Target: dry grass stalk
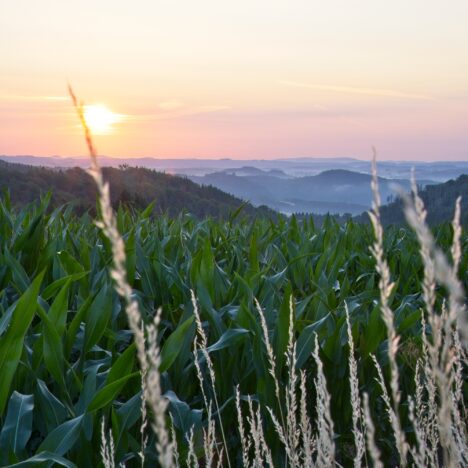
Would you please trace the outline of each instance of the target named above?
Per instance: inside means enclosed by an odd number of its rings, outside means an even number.
[[[218,459],[217,462],[216,466],[217,468],[221,468],[223,465],[223,459],[224,461],[223,452],[224,448],[221,448],[220,454]]]
[[[286,362],[288,373],[288,383],[285,397],[287,414],[286,420],[287,422],[286,431],[289,449],[289,453],[290,463],[294,466],[300,465],[299,446],[300,429],[296,415],[298,410],[297,403],[297,373],[295,368],[296,364],[296,345],[294,337],[294,322],[293,299],[290,295],[289,308],[289,317],[288,340],[286,355]]]
[[[285,393],[286,419],[286,425],[279,421],[271,408],[268,409],[278,436],[285,448],[287,460],[285,461],[291,466],[301,466],[301,460],[306,459],[312,462],[313,444],[313,438],[311,432],[309,419],[307,414],[305,376],[301,374],[301,392],[300,409],[298,406],[298,396],[297,392],[298,382],[298,375],[296,369],[296,344],[294,336],[294,314],[293,299],[291,295],[289,302],[289,316],[288,341],[286,353],[286,366],[288,374],[288,381]],[[268,332],[264,314],[257,300],[256,305],[260,316],[261,326],[269,363],[269,370],[275,382],[275,393],[279,404],[281,403],[279,399],[279,383],[276,377],[276,360],[270,343],[268,337]],[[298,412],[300,412],[300,419],[298,420]],[[301,432],[302,434],[302,448],[301,445]]]
[[[464,339],[465,346],[468,345],[468,314],[466,308],[464,305],[464,293],[463,286],[458,278],[458,272],[460,265],[462,255],[461,238],[462,233],[461,218],[461,196],[459,196],[456,201],[454,213],[454,217],[452,222],[453,234],[453,238],[451,251],[453,266],[452,264],[451,287],[451,298],[455,303],[455,308],[454,313],[457,313],[455,326],[458,327]]]
[[[461,239],[462,229],[460,221],[461,215],[461,196],[458,196],[455,205],[454,216],[452,224],[453,230],[453,239],[451,251],[452,256],[453,268],[455,275],[457,275],[459,268],[462,254],[461,243]]]
[[[363,393],[363,414],[366,427],[366,438],[368,451],[373,464],[374,468],[383,468],[383,464],[381,461],[381,456],[380,451],[377,446],[375,442],[375,428],[371,416],[369,406],[369,398],[367,393]]]
[[[354,344],[351,326],[348,306],[345,301],[345,309],[349,348],[349,365],[350,373],[349,378],[351,394],[353,432],[355,443],[355,451],[354,464],[355,468],[360,467],[362,463],[362,459],[365,454],[365,444],[363,432],[361,402],[359,391],[359,385],[357,371],[357,363],[354,354]]]
[[[173,454],[174,466],[177,468],[180,466],[179,463],[179,453],[178,448],[177,439],[175,431],[174,421],[172,415],[170,415],[171,423],[171,434],[172,442]]]
[[[464,296],[463,287],[457,276],[461,255],[460,237],[461,233],[460,218],[460,198],[457,199],[454,217],[452,224],[454,232],[452,247],[453,266],[450,266],[444,254],[436,246],[431,232],[425,221],[426,213],[424,209],[424,203],[418,194],[414,176],[412,181],[414,202],[407,196],[403,197],[405,205],[405,215],[408,222],[415,231],[419,241],[424,264],[432,262],[434,271],[434,275],[433,282],[437,281],[446,287],[449,293],[448,318],[448,322],[444,323],[445,331],[449,330],[452,334],[454,323],[460,318],[460,329],[462,336],[465,332],[462,327],[461,323],[466,320],[466,311],[463,305]],[[451,337],[448,337],[449,345],[445,344],[446,335],[444,338],[444,345],[450,347]]]
[[[195,339],[193,341],[193,355],[198,382],[200,386],[207,415],[209,428],[214,427],[214,423],[212,413],[212,404],[206,395],[204,387],[204,380],[202,371],[200,366],[199,355],[201,352],[204,355],[209,353],[206,352],[206,348],[200,348],[198,343],[198,339],[195,335]],[[212,451],[216,451],[218,458],[221,456],[218,450],[218,446],[215,443],[216,441],[214,437],[210,440],[214,443],[207,443],[207,434],[203,430],[203,435],[204,447],[210,447],[210,453],[205,454],[205,462],[209,467],[208,462],[214,458]],[[211,429],[208,436],[211,437]],[[202,351],[205,349],[205,352]]]
[[[454,355],[453,371],[454,377],[454,388],[451,395],[452,401],[454,438],[459,449],[460,458],[463,463],[468,465],[468,447],[467,436],[468,430],[466,422],[466,410],[463,399],[463,387],[464,383],[463,376],[463,367],[467,365],[466,353],[461,344],[458,329],[457,327],[453,333]]]
[[[315,334],[315,345],[313,355],[317,368],[317,373],[315,381],[316,397],[317,425],[317,436],[316,440],[317,446],[316,466],[320,467],[329,467],[335,465],[335,456],[334,431],[330,408],[330,396],[327,389],[325,377],[323,371],[323,365],[319,356],[319,347],[317,334]]]
[[[214,419],[212,417],[212,407],[211,402],[208,410],[208,414],[207,418],[208,420],[207,429],[203,429],[204,460],[205,466],[209,468],[211,467],[215,458],[216,446],[215,423]],[[222,462],[222,453],[219,453],[218,459]]]
[[[453,435],[455,443],[457,447],[457,452],[458,458],[457,463],[461,466],[468,466],[468,446],[466,434],[467,434],[466,418],[456,403],[455,399],[453,399],[453,412],[452,416],[453,424]]]
[[[460,339],[458,327],[453,331],[454,357],[454,386],[455,384],[454,393],[454,397],[458,404],[464,408],[463,395],[463,368],[467,363],[466,352],[463,348]]]
[[[141,314],[139,310],[138,304],[132,295],[132,290],[126,279],[126,259],[124,242],[118,231],[115,217],[111,205],[109,189],[109,184],[104,181],[102,172],[98,162],[98,158],[97,151],[94,146],[91,133],[84,116],[83,104],[79,103],[71,87],[69,87],[69,92],[81,123],[85,133],[85,137],[91,161],[91,167],[88,172],[94,180],[97,186],[99,203],[101,211],[101,221],[96,223],[101,229],[109,240],[111,244],[113,261],[113,265],[111,269],[111,275],[115,283],[115,289],[124,300],[126,307],[126,311],[130,327],[134,334],[137,347],[138,355],[143,372],[147,371],[147,364],[144,333],[143,331]]]
[[[421,322],[422,345],[423,356],[421,365],[417,369],[419,368],[421,377],[418,377],[418,382],[416,386],[417,391],[416,395],[417,411],[421,411],[423,398],[418,393],[419,386],[427,388],[427,402],[424,406],[426,413],[423,424],[421,422],[421,428],[427,434],[425,435],[427,456],[432,466],[436,466],[437,454],[439,443],[439,433],[437,421],[438,410],[436,401],[437,393],[437,387],[433,376],[432,367],[430,359],[433,359],[434,353],[433,349],[429,350],[429,344],[426,332],[426,323],[424,315],[424,311],[422,311]]]
[[[426,449],[426,444],[427,440],[425,436],[424,422],[418,413],[418,409],[415,410],[415,404],[412,398],[410,396],[408,400],[409,410],[409,418],[413,426],[416,439],[417,443],[417,447],[410,447],[409,451],[413,459],[415,465],[420,468],[423,468],[427,466]]]
[[[296,454],[292,451],[287,434],[283,428],[281,424],[275,415],[271,408],[267,408],[273,423],[276,432],[277,432],[279,439],[285,448],[287,459],[291,461],[297,459]],[[297,462],[296,464],[291,466],[298,466]]]
[[[140,411],[141,411],[142,422],[140,427],[141,445],[139,453],[139,456],[141,460],[141,464],[142,468],[144,467],[145,461],[145,452],[148,440],[148,437],[146,433],[146,428],[148,424],[147,413],[147,405],[146,396],[148,391],[147,386],[147,373],[145,369],[145,371],[141,370],[141,386],[142,390],[141,399]]]
[[[429,404],[424,401],[424,394],[429,395],[429,402],[431,399],[430,392],[434,392],[434,385],[431,385],[431,389],[425,392],[425,383],[426,379],[425,375],[424,364],[426,361],[419,359],[416,365],[415,375],[414,379],[416,392],[415,391],[414,412],[410,411],[410,418],[414,428],[418,444],[418,452],[417,459],[421,464],[435,466],[437,455],[438,438],[437,427],[433,427],[435,422],[432,418],[437,414],[432,410],[428,412]]]
[[[205,407],[207,411],[210,405],[204,388],[204,380],[198,356],[201,351],[199,346],[197,337],[194,338],[193,347],[194,363],[195,365],[197,377],[202,394],[203,399]]]
[[[173,458],[173,449],[166,426],[165,417],[168,401],[162,397],[159,369],[160,361],[160,351],[157,342],[157,331],[159,326],[161,315],[161,308],[159,308],[154,318],[153,323],[147,326],[148,346],[147,352],[149,364],[147,379],[147,399],[149,404],[153,411],[153,418],[152,427],[157,437],[156,447],[160,464],[168,467],[174,465]]]
[[[257,419],[257,429],[262,449],[263,456],[266,462],[269,467],[274,467],[272,455],[270,450],[266,442],[263,429],[260,407],[257,407],[256,415]]]
[[[214,402],[223,443],[226,456],[227,465],[231,467],[230,457],[223,426],[221,416],[216,390],[216,384],[214,368],[211,358],[207,350],[208,342],[205,332],[203,328],[194,291],[191,289],[191,297],[198,335],[201,341],[201,347],[200,349],[205,359],[207,365]],[[203,387],[203,378],[199,364],[196,371],[200,382],[200,386]],[[208,404],[208,400],[204,394],[205,404],[206,406]],[[194,341],[194,347],[198,346],[196,337]],[[211,417],[211,411],[209,411],[209,417]],[[217,456],[221,457],[220,452]],[[198,360],[196,356],[195,358],[196,362]]]
[[[269,373],[273,379],[275,391],[275,395],[277,400],[283,430],[285,430],[285,421],[282,408],[282,402],[279,381],[277,377],[276,364],[276,358],[272,347],[269,338],[268,329],[264,313],[262,308],[259,303],[255,297],[254,301],[255,301],[256,308],[260,318],[260,323],[263,336],[263,340],[267,353],[267,357],[269,365]]]
[[[132,295],[132,289],[127,280],[126,269],[126,263],[125,244],[118,230],[110,199],[109,184],[105,182],[98,161],[98,156],[90,130],[85,120],[83,104],[79,103],[70,85],[69,92],[83,129],[91,161],[91,167],[88,172],[94,180],[97,187],[101,219],[97,224],[111,243],[113,262],[110,273],[114,281],[115,289],[125,303],[125,309],[130,327],[134,335],[140,367],[143,376],[147,376],[146,388],[143,388],[145,397],[149,402],[155,405],[151,407],[153,415],[153,427],[157,429],[158,440],[157,445],[159,460],[163,467],[172,467],[172,450],[165,424],[165,410],[167,405],[162,399],[159,384],[159,372],[158,368],[159,360],[159,351],[155,342],[157,334],[153,324],[150,328],[154,338],[154,342],[149,341],[149,356],[146,349],[143,322],[137,302]],[[150,388],[153,383],[158,388]]]
[[[105,422],[103,417],[101,423],[101,449],[100,449],[102,461],[105,468],[115,468],[115,460],[114,462],[115,457],[114,455],[115,451],[113,438],[111,430],[109,433],[109,440],[108,442],[105,427]]]
[[[251,466],[257,468],[263,468],[267,462],[267,464],[272,467],[274,466],[271,453],[266,443],[263,430],[262,420],[259,407],[256,412],[253,407],[253,402],[249,394],[248,399],[249,416],[247,418],[250,428],[250,435],[252,440],[252,444],[254,448],[254,458]],[[273,413],[270,412],[274,421],[279,425],[280,431],[282,431],[281,425],[277,421]],[[287,443],[285,437],[283,443]]]
[[[262,467],[264,461],[263,456],[262,443],[257,426],[257,418],[254,411],[251,397],[248,395],[248,401],[249,415],[247,419],[249,423],[250,429],[250,435],[252,439],[254,450],[254,458],[252,466],[255,467]]]
[[[187,439],[189,449],[187,455],[186,463],[187,467],[192,468],[190,467],[198,468],[199,466],[198,459],[195,453],[193,440],[194,436],[193,425],[190,430],[189,435]]]
[[[462,430],[458,426],[454,430],[453,423],[453,417],[457,418],[457,410],[452,393],[452,388],[456,379],[454,364],[456,358],[454,348],[453,333],[456,328],[458,318],[463,318],[466,313],[463,303],[463,289],[457,277],[457,272],[461,256],[460,237],[460,199],[457,200],[453,224],[454,235],[452,249],[453,265],[450,266],[445,256],[436,246],[432,234],[425,221],[426,214],[423,201],[418,194],[413,175],[412,183],[413,189],[413,201],[408,196],[404,196],[406,219],[417,235],[421,248],[422,259],[425,266],[425,272],[432,264],[434,269],[434,287],[436,281],[444,285],[448,292],[448,309],[444,304],[441,316],[433,311],[428,316],[432,331],[433,339],[431,344],[428,340],[425,344],[428,349],[429,360],[425,363],[427,379],[433,381],[437,389],[439,398],[438,410],[434,407],[433,412],[437,411],[437,421],[440,443],[442,447],[444,456],[444,465],[451,466],[458,463],[462,456],[461,447],[456,434]]]
[[[302,464],[306,467],[313,466],[313,458],[316,447],[315,440],[313,436],[310,420],[307,411],[307,401],[306,378],[305,372],[301,370],[300,377],[300,389],[301,393],[300,404],[300,431],[302,439]]]
[[[376,157],[376,153],[374,149],[372,164],[372,179],[371,186],[373,194],[373,209],[369,213],[375,236],[375,241],[371,249],[373,255],[376,262],[376,270],[380,277],[379,283],[380,299],[380,305],[383,320],[386,326],[388,341],[388,355],[390,367],[390,385],[393,402],[393,415],[391,420],[401,465],[406,467],[406,462],[407,446],[399,417],[400,390],[399,389],[399,372],[396,357],[398,349],[399,338],[394,327],[393,317],[393,313],[389,305],[389,300],[395,284],[390,280],[390,271],[384,253],[383,227],[381,222],[380,213],[381,202],[378,184]]]
[[[241,445],[242,449],[242,458],[243,466],[246,467],[250,466],[250,459],[249,454],[251,445],[250,440],[245,431],[243,421],[240,398],[239,385],[236,388],[236,408],[238,424],[238,428],[239,432]]]
[[[382,398],[385,404],[387,413],[391,426],[392,427],[397,449],[400,441],[401,444],[401,438],[404,436],[399,434],[399,430],[401,433],[401,427],[399,417],[395,411],[393,404],[392,406],[390,395],[389,395],[385,381],[381,367],[374,355],[370,355],[373,361],[378,374],[378,376],[376,380],[380,387],[382,392]],[[402,454],[399,450],[400,462],[402,465],[406,465],[407,461],[406,457],[408,448],[405,443],[405,453],[404,451],[405,458],[403,463],[401,460]]]

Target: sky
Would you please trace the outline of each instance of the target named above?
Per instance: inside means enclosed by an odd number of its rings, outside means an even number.
[[[380,159],[405,160],[468,160],[468,2],[464,0],[327,0],[228,0],[143,0],[135,1],[105,0],[0,0],[0,154],[17,154],[78,156],[86,154],[82,133],[67,93],[67,81],[92,112],[100,109],[112,117],[106,125],[95,125],[95,142],[101,154],[126,158],[148,156],[167,158],[278,158],[308,156],[327,157],[349,156],[368,160],[375,145]]]

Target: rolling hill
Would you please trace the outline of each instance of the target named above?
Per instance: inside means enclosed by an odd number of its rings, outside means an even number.
[[[121,166],[121,168],[104,168],[105,178],[110,182],[112,203],[115,207],[121,204],[141,209],[155,201],[155,212],[164,213],[174,216],[185,210],[198,217],[210,216],[225,217],[242,205],[243,201],[214,187],[203,187],[185,178],[161,173],[150,169]],[[51,205],[55,207],[65,203],[71,203],[78,214],[93,209],[96,205],[96,191],[94,182],[84,169],[79,168],[57,169],[31,166],[0,161],[0,192],[8,190],[13,205],[21,206],[38,199],[43,194],[51,190]],[[276,216],[273,211],[265,207],[256,208],[247,203],[243,208],[243,214],[250,216]]]
[[[372,197],[370,185],[371,176],[368,174],[339,169],[323,171],[319,175],[290,178],[267,171],[256,172],[224,170],[201,176],[193,176],[189,178],[202,185],[212,185],[235,196],[241,197],[249,201],[254,205],[266,205],[285,214],[289,214],[301,212],[306,213],[324,214],[329,212],[340,214],[348,213],[357,215],[370,208]],[[380,177],[379,181],[382,199],[386,200],[395,195],[394,187],[398,185],[405,190],[409,190],[410,184],[407,179],[389,179]],[[424,186],[432,181],[420,181]]]

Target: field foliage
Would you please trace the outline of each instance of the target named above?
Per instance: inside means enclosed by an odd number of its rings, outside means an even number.
[[[150,323],[159,307],[163,307],[158,337],[161,348],[161,389],[169,402],[167,424],[174,427],[181,459],[186,460],[190,430],[196,457],[203,458],[203,431],[210,425],[194,364],[193,343],[196,331],[190,290],[195,292],[203,326],[208,338],[207,350],[214,366],[219,415],[232,465],[243,464],[234,391],[239,385],[240,401],[246,410],[249,397],[261,410],[266,441],[278,466],[285,464],[285,453],[266,408],[286,412],[276,398],[255,298],[264,310],[282,393],[288,386],[287,358],[290,300],[293,308],[293,332],[296,339],[296,369],[304,371],[309,397],[309,413],[314,414],[316,363],[312,355],[317,334],[330,399],[338,461],[345,466],[353,464],[354,446],[348,358],[349,350],[344,301],[349,307],[360,391],[368,393],[378,446],[389,466],[399,459],[371,355],[375,355],[386,376],[389,372],[387,331],[380,315],[378,277],[369,247],[374,239],[370,224],[336,223],[331,217],[318,229],[310,219],[243,220],[239,213],[229,220],[197,220],[189,216],[151,218],[151,209],[135,213],[120,208],[116,215],[118,227],[125,241],[127,275],[145,322]],[[47,212],[48,198],[17,211],[5,196],[0,203],[0,465],[100,466],[101,419],[113,435],[116,462],[134,466],[140,465],[141,433],[141,381],[133,339],[124,309],[108,272],[113,260],[110,243],[88,215],[77,217],[67,206]],[[396,285],[389,300],[400,342],[397,358],[402,396],[399,412],[408,441],[416,439],[408,419],[407,396],[415,394],[414,371],[422,352],[421,324],[423,268],[415,235],[407,228],[392,227],[385,232],[385,253]],[[453,235],[451,225],[441,225],[434,232],[438,246],[449,253]],[[468,282],[468,238],[463,234],[460,273],[464,285]],[[147,427],[146,464],[152,467],[156,458],[153,432]],[[197,352],[202,373],[208,381],[205,355]],[[447,291],[437,287],[436,294],[439,309]],[[210,384],[203,391],[213,398]]]

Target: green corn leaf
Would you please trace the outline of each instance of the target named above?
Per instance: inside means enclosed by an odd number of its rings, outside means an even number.
[[[49,433],[45,439],[38,448],[38,452],[47,451],[57,455],[62,456],[70,450],[75,444],[81,431],[84,415],[80,415],[62,424]]]
[[[113,401],[118,395],[127,382],[132,378],[140,376],[140,372],[134,372],[108,384],[103,388],[98,391],[92,400],[88,408],[89,412],[95,411],[105,406]]]
[[[30,284],[30,280],[28,276],[21,263],[17,259],[13,257],[6,248],[4,254],[4,259],[5,263],[11,271],[12,275],[13,283],[19,292],[22,293],[27,289]]]
[[[38,314],[41,318],[43,325],[42,342],[43,340],[43,355],[45,364],[47,368],[56,381],[64,388],[65,387],[64,374],[64,356],[62,339],[54,324],[39,304],[37,310]]]
[[[250,333],[249,330],[241,328],[232,328],[234,329],[229,329],[224,332],[217,342],[216,342],[207,348],[207,352],[213,352],[221,350],[237,344],[240,340],[244,338]]]
[[[27,443],[31,437],[33,417],[34,401],[33,395],[24,395],[14,390],[9,401],[6,418],[0,436],[0,451],[2,454],[11,453],[17,456],[25,449]]]
[[[84,341],[83,354],[86,354],[99,340],[103,336],[110,318],[112,310],[112,287],[109,285],[102,287],[87,311],[86,318],[86,325]]]
[[[149,218],[153,212],[153,211],[155,207],[156,201],[152,201],[152,202],[148,204],[148,205],[139,215],[139,219],[141,220]]]
[[[48,201],[47,203],[42,205],[35,217],[35,218],[28,223],[26,228],[18,237],[15,242],[14,246],[16,251],[32,250],[38,247],[38,235],[40,235],[41,227],[43,223],[43,214],[46,208]]]
[[[8,308],[3,315],[0,320],[0,337],[1,337],[8,327],[11,321],[16,305],[17,304],[14,304]]]
[[[123,435],[123,433],[135,425],[141,415],[141,392],[139,392],[123,404],[114,412],[115,426],[116,432],[117,436],[115,440],[116,446],[119,446],[120,441]]]
[[[66,326],[67,315],[68,309],[68,297],[69,289],[71,284],[71,280],[69,279],[60,290],[53,302],[49,310],[48,315],[52,323],[60,336],[64,333]]]
[[[291,287],[289,282],[281,304],[278,314],[275,331],[274,348],[279,370],[282,368],[285,358],[285,354],[287,347],[290,322],[290,299],[292,299]]]
[[[136,249],[135,236],[135,232],[133,229],[127,238],[125,244],[126,262],[126,266],[127,280],[131,286],[134,284],[136,268]]]
[[[362,343],[363,351],[366,355],[369,354],[374,353],[386,335],[386,331],[385,326],[382,320],[380,308],[379,306],[375,306],[371,312],[367,326],[364,331],[364,335],[362,338]]]
[[[89,308],[92,303],[94,298],[90,294],[86,299],[80,306],[75,315],[73,319],[69,325],[66,333],[65,344],[66,356],[69,356],[75,343],[76,336],[81,324],[84,320]]]
[[[2,383],[0,386],[0,415],[3,414],[8,397],[11,383],[17,368],[23,349],[23,343],[25,335],[30,325],[37,307],[37,298],[42,281],[45,272],[41,272],[35,279],[18,301],[12,316],[9,327],[0,341],[0,375],[2,379]]]
[[[38,378],[37,383],[36,399],[37,403],[36,406],[45,425],[48,432],[49,432],[61,424],[66,419],[67,411],[65,407],[48,389],[44,381]]]
[[[52,466],[51,463],[68,468],[77,468],[77,465],[64,458],[48,451],[44,451],[40,453],[21,462],[15,464],[9,465],[9,468],[29,468],[36,465],[43,466]]]
[[[162,348],[161,353],[161,361],[159,369],[160,372],[164,372],[169,369],[177,357],[180,352],[182,348],[183,343],[187,333],[193,323],[194,317],[192,316],[186,320],[180,325],[176,329],[168,338],[165,342]]]
[[[172,391],[168,391],[163,395],[169,402],[169,410],[173,418],[175,427],[182,431],[183,434],[188,434],[192,428],[196,429],[200,427],[202,422],[202,417],[203,411],[201,410],[191,409],[187,403],[180,400],[176,394]]]
[[[74,274],[81,273],[85,270],[84,269],[81,263],[76,260],[69,252],[65,251],[61,251],[57,253],[57,254],[60,261],[64,269],[69,276]]]
[[[333,318],[329,312],[325,317],[304,328],[299,336],[297,341],[296,362],[296,368],[302,368],[307,360],[311,355],[314,346],[315,334],[320,336],[322,330],[325,330],[330,322],[333,322]]]
[[[70,281],[71,282],[77,281],[85,277],[90,272],[84,271],[70,275],[60,278],[53,282],[49,285],[42,291],[41,295],[43,299],[47,300],[54,296],[54,295],[59,289],[63,288],[66,283]]]
[[[106,380],[106,384],[113,382],[126,375],[131,373],[134,366],[135,360],[135,354],[136,346],[134,342],[116,359],[110,370]]]

